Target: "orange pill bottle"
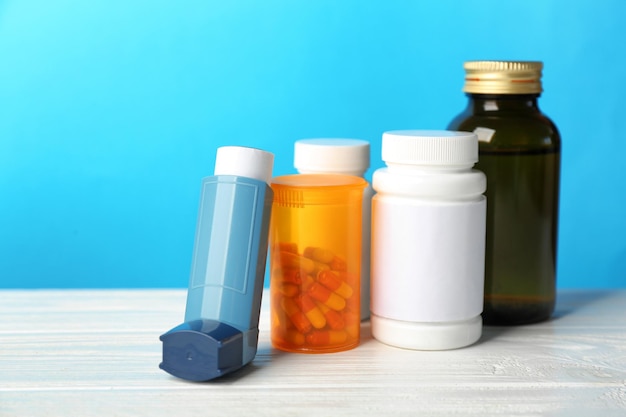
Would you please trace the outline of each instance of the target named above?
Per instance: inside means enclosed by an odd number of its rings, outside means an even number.
[[[271,336],[273,346],[284,351],[307,353],[325,353],[343,351],[358,346],[360,333],[360,278],[361,256],[362,206],[363,192],[368,183],[362,178],[348,175],[300,174],[274,178],[271,185],[274,195],[270,233],[270,268]]]

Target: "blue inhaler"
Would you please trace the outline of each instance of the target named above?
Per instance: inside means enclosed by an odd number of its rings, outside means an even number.
[[[202,188],[184,323],[161,335],[160,339],[163,343],[163,360],[159,367],[174,376],[191,381],[207,381],[235,371],[250,362],[256,354],[259,331],[258,327],[267,253],[268,235],[273,193],[268,183],[271,179],[274,155],[268,152],[252,148],[230,146],[218,148],[214,175],[203,179]]]

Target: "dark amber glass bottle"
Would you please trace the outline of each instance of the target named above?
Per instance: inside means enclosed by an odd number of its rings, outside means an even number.
[[[541,73],[543,66],[541,62],[473,61],[465,63],[466,76],[464,90],[468,97],[468,107],[449,124],[448,129],[475,132],[479,138],[479,161],[475,167],[487,175],[487,226],[485,275],[485,290],[483,319],[485,324],[506,325],[533,323],[549,319],[554,309],[556,292],[557,233],[561,142],[559,133],[553,122],[540,111],[537,102],[541,92]]]

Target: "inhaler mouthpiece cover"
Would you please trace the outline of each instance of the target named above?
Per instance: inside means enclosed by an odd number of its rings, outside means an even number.
[[[204,320],[200,319],[181,324],[159,337],[163,344],[163,361],[160,365],[160,368],[171,374],[180,378],[192,381],[204,381],[216,378],[238,369],[242,366],[243,346],[243,339],[242,332],[229,325],[213,320]]]

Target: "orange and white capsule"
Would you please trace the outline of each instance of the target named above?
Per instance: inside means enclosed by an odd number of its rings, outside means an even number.
[[[311,259],[290,252],[282,251],[277,255],[280,265],[284,268],[295,268],[300,269],[308,273],[314,272],[315,268],[315,262]]]
[[[344,309],[346,305],[345,299],[335,293],[317,282],[315,282],[308,291],[308,294],[315,299],[323,303],[333,310],[340,311]]]
[[[345,325],[344,319],[341,313],[331,309],[323,303],[316,301],[317,306],[321,310],[325,317],[329,328],[333,330],[340,330],[344,329]]]
[[[320,329],[326,326],[326,319],[324,315],[315,302],[311,297],[306,294],[302,294],[295,299],[296,303],[301,310],[305,315],[309,321],[316,329]]]
[[[345,299],[347,299],[351,297],[353,293],[353,289],[344,281],[339,278],[334,272],[330,271],[320,271],[317,276],[318,282],[330,290],[334,292],[339,295]]]
[[[312,346],[330,346],[340,344],[346,342],[348,336],[345,331],[337,330],[317,330],[312,332],[306,336],[306,343]]]
[[[312,329],[312,325],[306,316],[298,307],[294,300],[286,297],[281,300],[281,307],[287,316],[296,328],[296,329],[302,333],[308,333]]]

